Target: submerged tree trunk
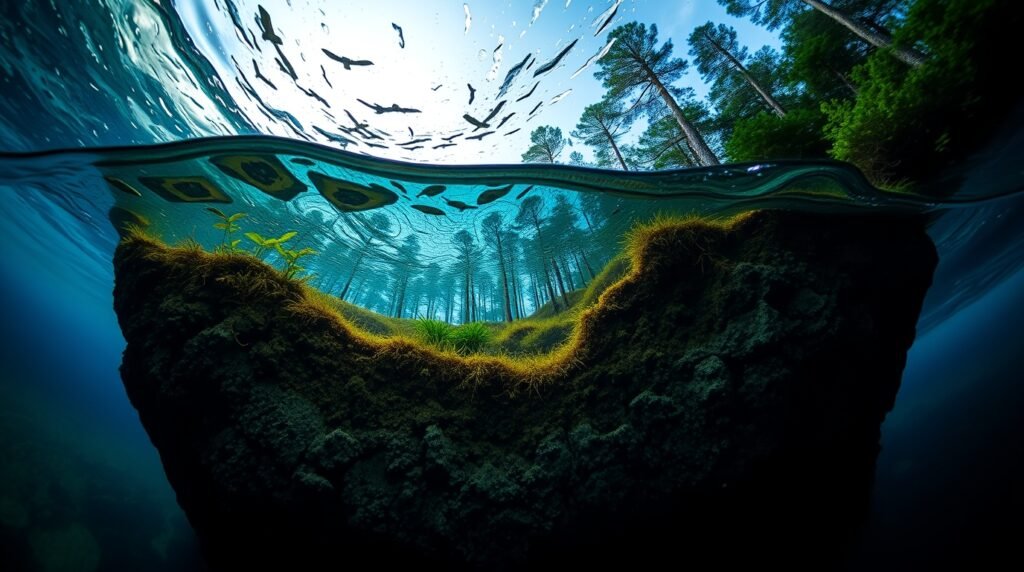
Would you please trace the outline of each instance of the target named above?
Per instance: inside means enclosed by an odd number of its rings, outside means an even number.
[[[564,281],[556,259],[552,256],[551,262],[560,291],[562,299],[566,309],[570,308],[570,303],[568,299]]]
[[[571,252],[572,258],[576,265],[576,268],[580,278],[581,288],[585,287],[587,282],[580,259],[576,252]]]
[[[726,49],[718,42],[705,30],[704,33],[705,39],[722,55],[727,59],[751,86],[773,110],[780,117],[784,117],[786,112],[782,105],[776,100],[772,94],[758,82],[749,71],[730,51]]]
[[[547,267],[544,264],[543,268],[547,290],[548,298],[552,306],[553,310],[557,313],[559,309],[558,304],[555,298],[556,294],[553,286],[551,280]]]
[[[504,301],[504,317],[506,322],[510,322],[513,320],[511,310],[508,279],[506,268],[505,259],[502,246],[500,231],[496,233],[496,241],[502,284],[502,289]]]
[[[584,263],[585,263],[587,269],[590,276],[591,280],[595,279],[596,276],[594,271],[586,256],[585,251],[580,247],[580,254]]]
[[[345,300],[355,274],[361,262],[365,255],[365,248],[360,253],[353,265],[348,278],[339,296],[340,300]]]
[[[453,319],[454,313],[453,314],[454,298],[454,287],[451,283],[447,290],[446,296],[445,321],[450,323]]]
[[[471,286],[468,268],[464,277],[464,289],[462,305],[462,323],[468,323],[470,319]]]
[[[890,50],[893,56],[911,66],[916,67],[924,63],[925,57],[915,50],[893,46],[893,39],[891,34],[878,27],[872,27],[858,21],[844,12],[825,2],[818,0],[800,0],[836,21],[867,42],[879,48]]]
[[[568,287],[566,292],[571,292],[576,289],[575,282],[572,277],[572,269],[567,259],[563,254],[559,260],[563,269],[563,273],[565,277],[565,281]]]

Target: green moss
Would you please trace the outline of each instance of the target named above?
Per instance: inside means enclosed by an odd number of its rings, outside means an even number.
[[[380,314],[342,300],[333,296],[314,290],[321,301],[332,308],[348,321],[369,333],[383,337],[411,336],[416,334],[416,321],[412,320],[394,318]]]
[[[544,305],[530,317],[510,323],[501,324],[493,340],[492,347],[495,351],[517,355],[530,354],[539,354],[551,351],[571,339],[575,327],[582,312],[597,303],[600,296],[609,288],[628,274],[632,263],[626,254],[620,254],[608,262],[602,270],[585,288],[568,293],[571,305],[569,309],[556,313],[550,303]]]
[[[227,269],[217,280],[241,291],[244,299],[272,296],[286,296],[297,315],[319,320],[328,317],[335,320],[353,337],[383,353],[435,354],[443,359],[446,369],[457,363],[470,369],[469,379],[500,371],[506,372],[500,376],[519,380],[512,385],[531,384],[548,379],[576,363],[578,350],[591,315],[600,311],[605,294],[633,276],[638,265],[639,250],[646,242],[655,242],[659,233],[671,232],[698,233],[707,228],[724,229],[735,220],[711,220],[692,217],[661,217],[635,227],[628,236],[626,251],[610,261],[586,288],[573,293],[574,304],[567,310],[552,316],[536,315],[515,322],[490,324],[472,323],[456,327],[440,322],[390,318],[348,303],[315,289],[304,282],[279,272],[251,254],[223,249],[208,253],[194,240],[175,247],[167,246],[140,227],[131,229],[123,243],[140,243],[149,247],[149,257],[169,263],[186,261],[196,272],[183,271],[190,281],[203,280],[218,268]]]

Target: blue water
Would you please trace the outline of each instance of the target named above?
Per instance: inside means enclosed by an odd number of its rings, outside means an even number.
[[[247,114],[226,88],[232,78],[219,77],[172,7],[125,1],[94,2],[5,4],[0,39],[4,99],[0,99],[0,150],[13,153],[79,147],[87,152],[0,158],[0,358],[0,561],[16,569],[87,570],[193,570],[202,568],[194,538],[167,482],[160,463],[122,389],[118,371],[123,342],[113,310],[111,256],[118,235],[106,216],[114,205],[139,211],[168,240],[193,236],[211,248],[220,240],[206,205],[169,204],[132,179],[142,198],[112,189],[102,176],[137,177],[159,168],[166,149],[95,150],[103,145],[143,145],[210,136],[277,132]],[[382,162],[293,141],[239,138],[186,144],[191,156],[170,166],[167,176],[199,168],[232,197],[231,209],[252,213],[248,228],[268,234],[294,228],[311,241],[338,215],[302,169],[295,170],[308,187],[299,200],[280,201],[208,168],[209,155],[267,149],[283,158],[308,157],[327,174],[357,173],[360,183],[398,181],[418,189],[443,180],[453,198],[471,205],[484,190],[513,184],[513,192],[490,206],[510,219],[518,213],[517,195],[530,185],[551,209],[560,193],[574,206],[597,187],[619,191],[601,195],[606,214],[618,209],[611,232],[585,247],[606,258],[630,223],[658,211],[717,213],[759,206],[843,210],[911,210],[929,213],[941,260],[921,318],[895,408],[883,427],[883,446],[869,522],[849,561],[851,570],[924,569],[982,563],[983,557],[1009,556],[1020,531],[1002,524],[1020,515],[1024,436],[1018,416],[1024,399],[1017,363],[1024,341],[1016,329],[1024,316],[1024,181],[1019,113],[988,146],[946,179],[945,201],[881,194],[844,166],[825,164],[777,164],[675,174],[623,176],[582,169],[549,170],[530,167],[475,167],[471,170]],[[407,236],[423,236],[421,251],[442,266],[454,260],[449,237],[460,229],[478,230],[485,209],[460,211],[439,200],[424,203],[446,210],[443,218],[416,212],[399,196],[394,205],[372,211],[390,218],[387,253],[377,270],[403,267],[395,257]],[[328,286],[334,273],[345,277],[353,262],[340,254],[322,256],[309,267]],[[369,308],[393,307],[392,300],[361,300]],[[358,240],[358,232],[340,232],[339,241]],[[291,120],[270,114],[282,127]],[[579,217],[572,227],[585,231]]]

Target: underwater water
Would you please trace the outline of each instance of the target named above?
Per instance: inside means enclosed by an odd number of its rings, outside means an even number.
[[[762,207],[851,213],[916,212],[927,216],[941,261],[922,313],[895,409],[886,420],[871,517],[849,567],[861,570],[976,562],[980,553],[1004,554],[1014,535],[999,523],[1019,513],[1023,434],[1016,413],[1024,403],[1015,357],[1024,345],[1014,328],[1024,300],[1024,145],[1020,112],[980,152],[930,184],[943,193],[888,193],[872,187],[854,167],[827,161],[775,161],[676,171],[627,173],[584,167],[512,164],[507,148],[524,147],[528,121],[565,98],[574,75],[607,45],[599,29],[628,10],[654,10],[643,3],[540,2],[517,11],[518,27],[499,6],[458,4],[441,19],[429,9],[431,25],[389,24],[402,7],[380,7],[380,26],[351,38],[347,49],[366,48],[344,64],[334,38],[347,18],[324,3],[264,3],[289,41],[275,42],[256,3],[223,1],[162,3],[98,0],[91,2],[5,3],[0,38],[3,96],[0,105],[0,284],[3,372],[0,387],[0,559],[7,569],[84,570],[195,570],[203,567],[191,530],[120,382],[118,368],[124,343],[112,307],[112,255],[127,223],[173,244],[192,239],[207,249],[232,248],[251,252],[356,306],[396,318],[434,318],[456,323],[524,318],[585,288],[620,249],[631,226],[663,214],[724,216]],[[377,73],[429,37],[462,45],[466,59],[410,71],[397,82],[344,76],[370,59]],[[491,134],[461,116],[507,123]],[[587,30],[567,53],[575,25]],[[479,75],[474,91],[463,85],[471,73]],[[461,155],[451,143],[479,146]],[[368,19],[379,11],[355,8]]]

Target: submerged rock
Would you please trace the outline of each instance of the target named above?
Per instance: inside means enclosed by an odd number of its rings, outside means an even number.
[[[379,566],[433,563],[455,568],[651,565],[657,562],[732,564],[746,562],[825,566],[834,565],[866,511],[883,417],[893,404],[922,301],[936,263],[935,250],[918,219],[758,212],[724,228],[697,222],[653,228],[634,254],[633,270],[583,316],[574,351],[541,383],[529,384],[521,372],[500,362],[480,367],[409,344],[378,347],[306,297],[305,290],[252,258],[168,248],[141,238],[128,239],[117,250],[115,306],[127,342],[122,369],[124,384],[213,567],[231,570],[254,564],[337,566],[367,561]]]

